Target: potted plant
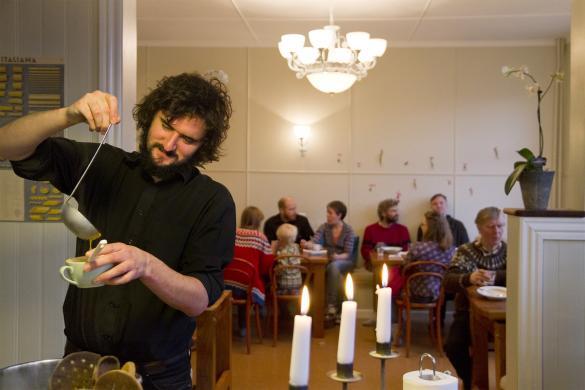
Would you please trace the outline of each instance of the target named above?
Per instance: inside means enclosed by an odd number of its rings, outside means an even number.
[[[521,182],[520,183],[523,201],[526,209],[546,209],[547,207],[554,175],[554,171],[549,171],[543,170],[547,160],[543,155],[543,144],[544,140],[541,119],[541,103],[543,99],[549,91],[555,81],[559,82],[563,80],[563,73],[559,72],[550,75],[550,79],[544,91],[536,80],[529,72],[527,66],[514,67],[504,66],[501,73],[506,77],[515,77],[527,82],[526,89],[532,94],[536,93],[537,97],[537,115],[539,135],[539,151],[537,156],[529,148],[523,148],[517,151],[525,160],[514,162],[514,169],[505,182],[505,192],[507,196],[517,181]]]

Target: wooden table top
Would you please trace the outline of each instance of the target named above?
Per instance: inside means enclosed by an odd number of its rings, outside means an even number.
[[[506,321],[506,300],[491,300],[482,296],[477,293],[478,286],[471,286],[466,289],[466,293],[470,303],[476,313],[493,321]]]

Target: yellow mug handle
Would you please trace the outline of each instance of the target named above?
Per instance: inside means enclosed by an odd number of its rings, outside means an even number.
[[[71,275],[73,271],[73,270],[72,266],[67,265],[60,267],[60,273],[63,279],[68,282],[72,284],[77,286],[78,284],[77,282],[72,279]]]

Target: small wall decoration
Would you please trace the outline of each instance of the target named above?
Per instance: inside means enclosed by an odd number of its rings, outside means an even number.
[[[494,154],[496,159],[499,159],[499,152],[497,147],[494,147],[493,150]]]
[[[378,156],[378,162],[381,167],[383,164],[383,160],[384,150],[382,149],[381,148]]]
[[[368,191],[371,192],[372,192],[372,191],[376,186],[376,184],[369,184],[368,187]]]
[[[429,161],[431,169],[434,169],[435,164],[434,163],[434,156],[430,156],[429,159]]]

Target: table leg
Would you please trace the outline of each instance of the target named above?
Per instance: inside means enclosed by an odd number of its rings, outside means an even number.
[[[471,309],[471,319],[470,324],[471,324],[473,364],[472,373],[472,383],[481,390],[485,390],[489,389],[488,364],[488,329],[480,318],[475,314],[473,309]]]
[[[325,297],[325,264],[316,264],[312,266],[313,278],[313,290],[311,300],[311,310],[313,319],[312,324],[312,331],[313,337],[320,338],[324,337],[324,319]]]
[[[494,323],[495,364],[496,376],[496,389],[500,389],[500,381],[502,376],[506,375],[506,323],[498,321]]]

